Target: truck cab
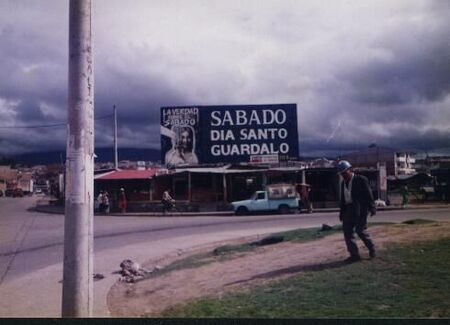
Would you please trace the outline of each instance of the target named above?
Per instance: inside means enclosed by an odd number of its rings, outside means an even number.
[[[275,184],[266,186],[266,190],[257,191],[247,200],[231,202],[236,215],[242,215],[254,212],[263,212],[277,211],[281,214],[287,214],[293,209],[298,209],[298,198],[299,198],[294,186],[289,184]]]

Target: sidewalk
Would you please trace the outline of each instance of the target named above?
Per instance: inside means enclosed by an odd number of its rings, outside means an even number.
[[[174,212],[165,214],[165,215],[160,212],[138,212],[116,213],[109,213],[108,215],[114,217],[133,216],[144,217],[166,217],[189,216],[195,216],[199,217],[206,216],[234,216],[234,211],[202,211],[200,212]],[[383,207],[378,207],[377,210],[380,211],[403,210],[420,209],[450,208],[450,204],[442,203],[429,203],[425,204],[409,204],[405,207],[398,205],[394,205]],[[64,206],[46,205],[40,205],[35,207],[35,211],[52,214],[64,214]],[[314,209],[314,213],[324,213],[339,212],[339,208],[318,208]],[[106,215],[97,212],[94,215]],[[306,211],[301,213],[307,215]]]

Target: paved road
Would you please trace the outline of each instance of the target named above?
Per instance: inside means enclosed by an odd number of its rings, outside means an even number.
[[[95,216],[95,241],[94,245],[95,257],[95,272],[105,274],[105,279],[94,283],[94,316],[108,316],[106,305],[106,294],[113,283],[118,279],[118,275],[112,274],[123,259],[128,258],[141,263],[164,255],[206,244],[241,237],[263,234],[297,228],[317,227],[324,223],[337,224],[337,213],[315,213],[311,215],[274,215],[238,217],[232,216],[219,217],[215,216],[191,217],[125,217]],[[27,211],[35,204],[37,197],[0,198],[0,298],[0,317],[60,317],[63,242],[63,232],[64,216]],[[450,209],[426,209],[422,210],[409,210],[387,211],[378,213],[374,221],[384,221],[399,222],[414,218],[427,218],[437,220],[450,220]]]

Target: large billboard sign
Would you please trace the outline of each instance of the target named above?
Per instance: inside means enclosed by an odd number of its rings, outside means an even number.
[[[240,162],[259,163],[272,163],[281,161],[296,160],[298,156],[298,136],[296,104],[276,104],[272,105],[249,105],[213,106],[161,107],[161,147],[162,161],[169,166],[175,166],[185,164],[191,165],[213,163],[236,163]]]

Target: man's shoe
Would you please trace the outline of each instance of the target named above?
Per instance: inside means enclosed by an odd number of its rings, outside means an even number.
[[[375,251],[369,251],[369,255],[370,259],[372,259],[376,257],[376,255]]]
[[[361,260],[361,257],[359,256],[351,256],[344,260],[344,263],[348,263],[346,264],[357,262]]]

